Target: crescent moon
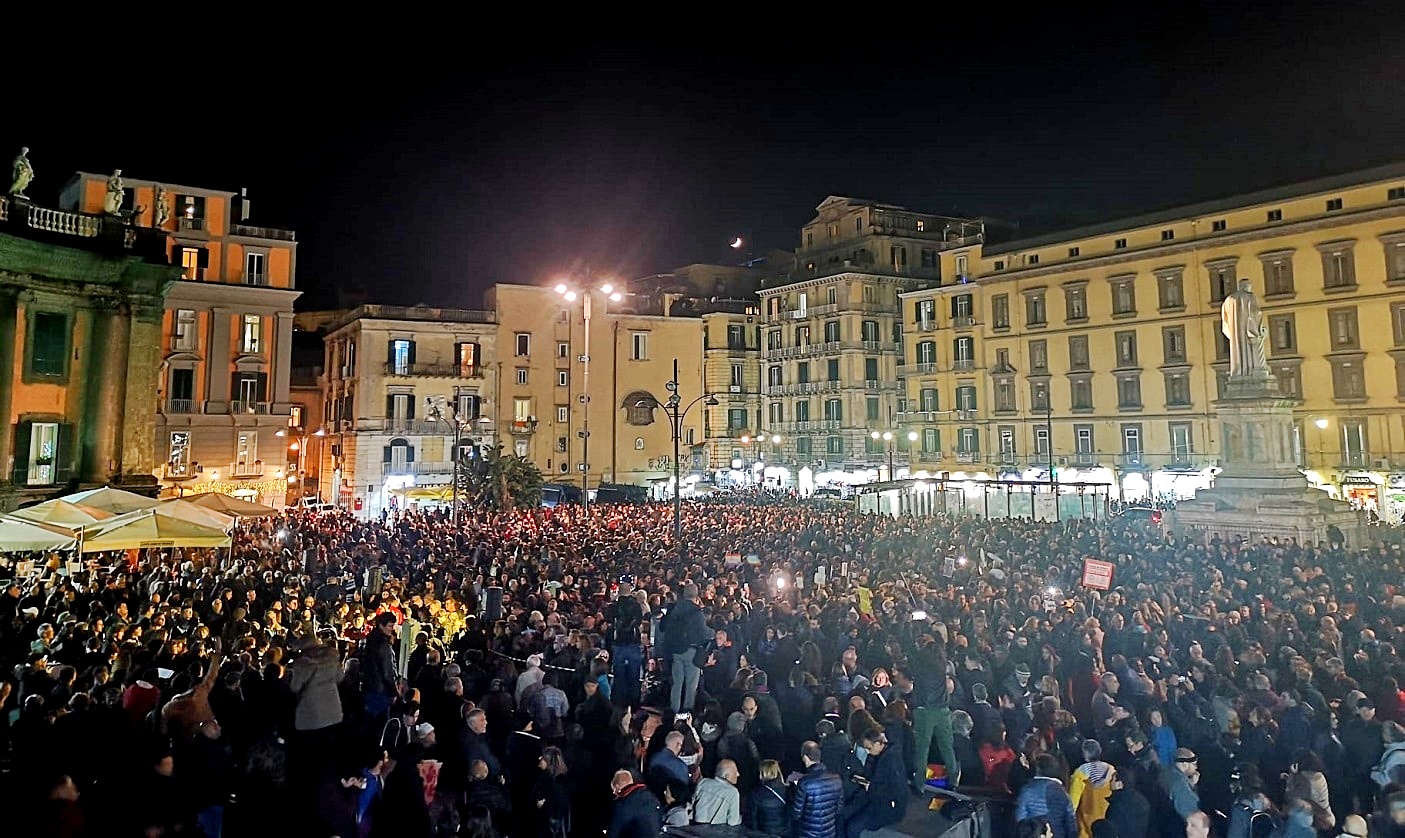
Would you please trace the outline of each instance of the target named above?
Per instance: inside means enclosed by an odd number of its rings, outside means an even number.
[[[730,247],[734,249],[739,249],[743,245],[743,241],[742,237],[738,236],[730,243]]]

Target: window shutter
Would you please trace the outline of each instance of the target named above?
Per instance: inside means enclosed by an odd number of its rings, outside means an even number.
[[[241,374],[237,372],[231,374],[230,385],[230,400],[238,400],[239,397]]]
[[[61,423],[58,428],[58,432],[56,456],[56,483],[65,483],[72,478],[74,470],[74,426],[69,423]]]
[[[260,403],[266,401],[267,395],[267,386],[268,374],[260,372],[256,374],[256,391],[257,399]]]
[[[203,269],[208,268],[209,264],[209,250],[205,248],[200,248],[198,251],[198,266]]]
[[[12,474],[12,483],[17,486],[23,486],[27,484],[28,476],[28,469],[32,431],[32,422],[26,421],[20,421],[15,426],[14,462]]]
[[[481,364],[481,345],[477,342],[470,344],[471,350],[471,362],[474,368],[478,368]]]
[[[407,399],[407,419],[412,420],[415,418],[415,410],[416,402],[415,398],[412,396]]]
[[[387,395],[386,400],[385,416],[389,419],[395,417],[394,406],[394,395]]]
[[[416,341],[408,341],[408,361],[411,366],[413,366],[415,362],[416,352]]]
[[[383,464],[389,464],[392,460],[392,446],[386,445],[388,446],[383,446]]]
[[[387,364],[393,364],[395,360],[395,341],[392,339],[387,341]]]
[[[407,446],[406,451],[406,459],[408,463],[413,463],[415,460],[415,448],[412,446]]]

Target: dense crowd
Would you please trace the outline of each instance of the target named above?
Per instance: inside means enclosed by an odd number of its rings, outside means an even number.
[[[1182,543],[1143,519],[1062,522],[862,516],[850,508],[754,498],[686,505],[680,544],[667,506],[609,506],[466,515],[457,527],[444,515],[409,513],[368,523],[337,512],[242,522],[230,551],[145,551],[71,578],[52,569],[0,593],[0,754],[9,754],[0,823],[14,835],[517,836],[644,838],[676,824],[732,824],[775,836],[852,836],[901,824],[930,782],[987,799],[997,834],[1076,836],[1405,836],[1405,696],[1397,651],[1405,637],[1405,557],[1398,546]],[[1110,591],[1080,586],[1084,558],[1116,564]]]

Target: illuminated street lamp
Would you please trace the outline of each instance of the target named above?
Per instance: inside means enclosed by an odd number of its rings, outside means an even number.
[[[670,394],[666,403],[671,423],[673,450],[673,493],[675,542],[682,550],[680,446],[683,429],[683,422],[689,410],[701,401],[709,407],[716,406],[720,403],[713,394],[705,393],[695,398],[684,407],[679,392],[678,360],[673,360],[673,378],[664,385]]]
[[[306,456],[310,437],[319,439],[318,470],[318,491],[320,496],[321,446],[324,444],[320,441],[328,434],[324,428],[319,428],[314,432],[309,433],[304,429],[290,427],[282,428],[275,432],[275,436],[282,438],[292,437],[287,449],[297,454],[296,469],[299,479],[305,474]],[[306,489],[304,483],[299,492],[305,494]],[[300,482],[289,479],[289,483]]]
[[[744,445],[748,445],[754,442],[757,446],[757,459],[758,463],[764,460],[760,450],[760,446],[768,442],[774,447],[779,445],[783,439],[782,435],[763,430],[759,430],[755,435],[749,434],[743,434],[738,440]],[[753,469],[753,478],[755,478],[755,470]],[[756,480],[758,484],[762,480]]]
[[[597,292],[605,296],[608,301],[619,302],[624,296],[609,282],[603,283],[594,290],[583,290],[571,283],[563,281],[555,285],[554,290],[566,302],[572,304],[579,300],[581,304],[584,327],[584,351],[580,356],[582,367],[582,401],[585,406],[580,434],[582,441],[582,462],[580,463],[583,511],[589,513],[588,475],[589,467],[589,418],[590,402],[589,379],[590,343],[590,325],[592,313],[592,296]]]

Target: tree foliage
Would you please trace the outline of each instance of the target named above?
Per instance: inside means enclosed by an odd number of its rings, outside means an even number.
[[[543,479],[539,469],[527,459],[505,451],[502,445],[486,450],[467,476],[469,494],[484,506],[497,510],[537,507],[541,503]]]

